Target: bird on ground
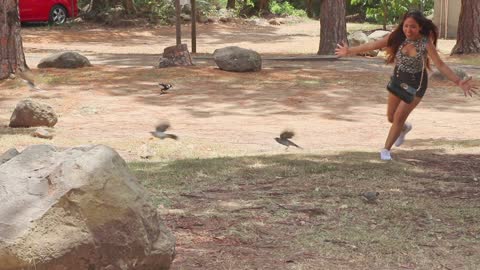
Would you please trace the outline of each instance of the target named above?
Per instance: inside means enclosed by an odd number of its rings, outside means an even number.
[[[176,140],[178,139],[178,136],[173,134],[170,134],[166,133],[166,131],[170,126],[170,124],[166,122],[164,122],[156,126],[156,130],[150,133],[155,137],[162,139],[170,138]]]
[[[18,72],[16,74],[17,76],[25,82],[26,82],[28,86],[29,86],[31,91],[46,91],[36,86],[34,76],[30,69],[26,69],[24,70],[18,70]]]
[[[166,94],[169,89],[173,87],[172,86],[171,84],[159,83],[159,86],[163,88],[160,89],[161,93],[162,94]]]
[[[379,195],[379,192],[367,191],[369,192],[364,192],[359,194],[365,202],[370,203],[376,203],[377,200]]]
[[[290,140],[290,139],[294,137],[294,135],[295,135],[293,131],[286,131],[288,130],[281,132],[280,137],[273,138],[278,142],[278,143],[286,146],[287,148],[285,149],[288,149],[289,146],[293,146],[301,149],[303,148],[301,147]]]

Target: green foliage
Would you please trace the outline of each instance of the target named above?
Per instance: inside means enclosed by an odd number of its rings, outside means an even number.
[[[297,9],[287,1],[270,1],[269,5],[269,9],[273,14],[280,15],[286,15],[302,17],[306,17],[306,11]]]
[[[226,0],[224,4],[220,1],[216,0],[196,0],[196,5],[197,11],[201,13],[202,14],[209,16],[214,16],[216,15],[218,10],[226,7]]]
[[[433,8],[434,0],[399,0],[395,1],[383,0],[351,0],[350,3],[353,6],[359,6],[366,11],[367,19],[377,23],[392,24],[397,23],[399,19],[408,11],[414,9],[424,11],[425,15],[429,15],[433,12]]]
[[[165,23],[168,23],[168,19],[174,16],[175,12],[175,9],[172,1],[164,0],[137,0],[135,3],[139,9],[143,10],[150,15],[151,19],[156,18]]]

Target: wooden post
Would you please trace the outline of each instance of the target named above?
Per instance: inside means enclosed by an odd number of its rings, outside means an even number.
[[[191,41],[192,53],[196,53],[196,4],[196,0],[191,0],[191,24]]]
[[[180,6],[180,0],[175,0],[175,4],[176,22],[176,45],[180,45],[181,43],[181,24],[180,11],[181,13]]]

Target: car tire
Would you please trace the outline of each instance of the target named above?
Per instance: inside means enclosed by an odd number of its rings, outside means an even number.
[[[65,23],[68,16],[67,10],[62,6],[60,5],[56,5],[54,6],[53,6],[50,12],[49,21],[50,24],[60,25]]]

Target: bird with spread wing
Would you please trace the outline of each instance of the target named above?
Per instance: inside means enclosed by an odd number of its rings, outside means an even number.
[[[174,134],[170,134],[166,133],[167,129],[171,126],[170,125],[168,122],[163,122],[156,126],[156,130],[151,132],[150,133],[155,137],[162,139],[170,138],[176,140],[178,139],[178,136]]]
[[[282,132],[279,137],[274,138],[278,143],[286,146],[287,147],[286,149],[291,146],[298,147],[296,148],[302,149],[302,147],[301,147],[290,140],[291,139],[294,137],[295,133],[292,131],[291,131],[286,130]]]
[[[25,82],[27,83],[30,88],[31,91],[37,91],[42,92],[46,90],[40,89],[37,85],[36,87],[34,75],[29,68],[22,70],[18,70],[18,73],[17,71],[16,75]]]

